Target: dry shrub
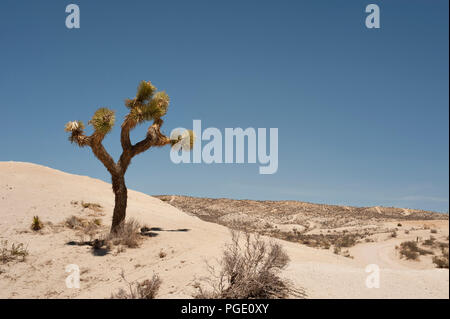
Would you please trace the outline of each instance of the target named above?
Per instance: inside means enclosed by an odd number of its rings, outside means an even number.
[[[91,239],[96,235],[101,225],[101,220],[99,219],[88,220],[72,215],[65,220],[65,224],[68,228],[80,231],[81,236],[84,237],[83,235],[87,235],[91,237]]]
[[[423,245],[428,246],[434,246],[436,239],[432,236],[430,236],[430,238],[424,241],[423,244]]]
[[[33,231],[37,231],[43,228],[43,224],[38,216],[34,216],[33,219],[31,226],[31,228]]]
[[[83,208],[87,208],[92,210],[96,212],[100,212],[103,211],[103,207],[100,204],[87,202],[82,201],[81,204]]]
[[[333,251],[335,255],[336,254],[340,254],[341,252],[341,247],[337,246],[335,246]]]
[[[83,223],[83,219],[80,218],[76,216],[73,215],[69,217],[65,220],[65,225],[70,228],[72,229],[76,229],[80,227],[82,227]]]
[[[72,216],[66,220],[66,225],[69,227],[80,231],[79,235],[82,239],[77,242],[68,242],[72,245],[88,245],[92,247],[92,251],[94,255],[102,256],[110,252],[113,246],[117,246],[116,255],[121,252],[125,251],[125,247],[132,248],[138,248],[143,237],[142,236],[140,230],[140,224],[135,220],[131,218],[122,223],[122,225],[118,227],[116,231],[112,233],[99,234],[99,230],[101,230],[101,220],[97,219],[87,220],[81,219],[75,216]],[[90,241],[84,241],[84,235],[90,235]]]
[[[420,255],[433,254],[433,252],[431,251],[420,248],[415,241],[407,241],[400,244],[400,253],[401,257],[404,257],[409,260],[418,260],[419,256]]]
[[[436,229],[432,229],[431,228],[430,233],[436,234],[438,231]]]
[[[401,257],[404,257],[409,260],[417,260],[419,257],[419,255],[417,251],[416,251],[418,247],[417,246],[416,242],[412,241],[408,241],[410,242],[405,242],[401,243],[400,253]]]
[[[129,248],[138,248],[142,238],[140,234],[140,226],[139,222],[132,218],[129,218],[119,226],[117,230],[113,233],[112,233],[107,236],[107,240],[111,241],[113,245],[121,245],[125,246]]]
[[[430,255],[434,254],[433,251],[428,250],[420,248],[419,247],[418,251],[420,255],[425,255],[432,254]]]
[[[449,252],[448,248],[441,248],[442,250],[442,255],[440,256],[434,256],[432,260],[434,264],[435,264],[437,268],[449,268]]]
[[[345,256],[343,257],[354,259],[354,257],[350,255],[350,254],[349,250],[346,250],[342,252],[342,256]]]
[[[449,268],[449,260],[448,256],[433,256],[433,262],[436,266],[438,268]]]
[[[123,270],[121,276],[123,280],[127,283],[128,287],[128,291],[121,288],[116,294],[111,294],[111,299],[154,299],[156,296],[162,282],[158,275],[154,274],[151,279],[148,279],[141,282],[128,282],[125,277]]]
[[[291,231],[287,232],[276,229],[271,229],[261,232],[261,234],[293,242],[302,244],[313,248],[330,249],[332,242],[335,242],[340,235],[330,234],[305,234],[296,230]]]
[[[13,244],[15,243],[12,244],[10,248],[9,248],[7,240],[3,240],[2,242],[1,240],[0,255],[0,262],[5,263],[16,260],[23,262],[28,254],[27,246],[26,248],[23,243]]]
[[[354,235],[347,234],[338,238],[334,245],[337,247],[344,247],[346,248],[354,246],[357,242],[357,237]]]
[[[226,246],[220,264],[221,268],[218,272],[213,266],[208,265],[208,269],[211,275],[211,278],[204,278],[203,281],[207,282],[212,290],[204,290],[200,283],[196,283],[195,287],[198,289],[198,293],[193,297],[197,298],[220,299],[264,299],[285,298],[289,296],[304,297],[304,292],[293,288],[289,282],[278,275],[287,265],[290,260],[280,244],[271,242],[267,243],[258,235],[252,237],[249,233],[244,233],[244,237],[241,241],[241,233],[236,231],[231,231],[232,237],[232,243]]]
[[[391,234],[392,239],[393,238],[396,238],[397,236],[397,232],[395,231],[394,230]]]

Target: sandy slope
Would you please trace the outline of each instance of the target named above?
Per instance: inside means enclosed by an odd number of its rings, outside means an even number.
[[[158,231],[158,236],[146,239],[140,248],[127,250],[117,255],[111,253],[104,256],[93,256],[88,247],[65,245],[69,241],[77,239],[73,230],[61,227],[45,227],[41,234],[32,233],[29,228],[33,215],[38,215],[45,222],[51,222],[56,226],[72,215],[82,216],[92,213],[87,209],[72,205],[71,201],[99,202],[104,208],[103,224],[108,225],[111,220],[113,197],[110,184],[89,177],[72,175],[34,164],[11,162],[0,162],[0,239],[27,244],[30,254],[25,262],[0,264],[0,298],[105,298],[125,285],[119,274],[123,269],[129,281],[146,279],[157,272],[163,280],[159,298],[189,298],[193,292],[192,282],[197,278],[206,275],[204,260],[219,257],[223,246],[229,239],[229,232],[225,227],[204,221],[184,213],[160,200],[135,191],[129,191],[128,215],[151,227],[160,227],[167,230],[186,228],[187,232],[171,231]],[[385,255],[385,242],[365,244],[354,247],[355,260],[335,255],[330,251],[311,248],[288,242],[282,242],[292,261],[285,274],[299,286],[305,287],[309,298],[449,298],[449,273],[447,269],[417,269]],[[381,266],[381,288],[368,289],[365,285],[366,276],[365,265],[376,262]],[[65,267],[69,264],[78,264],[81,270],[81,289],[68,289],[65,285]],[[158,256],[161,249],[168,254],[163,259]]]

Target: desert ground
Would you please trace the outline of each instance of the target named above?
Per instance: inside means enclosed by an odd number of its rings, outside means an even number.
[[[111,221],[114,199],[110,184],[90,177],[74,175],[31,163],[11,162],[0,162],[0,237],[3,247],[22,244],[28,252],[27,257],[0,261],[0,298],[108,298],[120,288],[126,288],[127,283],[121,278],[122,271],[129,282],[144,280],[157,273],[163,281],[157,298],[191,298],[196,291],[195,282],[208,274],[205,261],[212,262],[220,258],[223,248],[230,240],[230,228],[245,229],[263,235],[264,239],[282,243],[291,261],[282,275],[292,281],[295,286],[304,289],[307,298],[449,298],[449,268],[437,268],[432,259],[448,249],[448,216],[429,212],[379,207],[360,208],[293,202],[269,202],[198,199],[181,196],[152,196],[129,190],[127,217],[133,218],[151,230],[151,236],[143,236],[140,246],[136,248],[114,247],[103,254],[93,253],[92,247],[85,245],[74,245],[108,232]],[[413,260],[400,257],[401,243],[414,240],[421,248],[430,251]],[[377,264],[380,269],[380,288],[366,288],[367,264]],[[80,267],[80,288],[67,288],[65,281],[68,274],[65,270],[71,263]],[[73,216],[93,226],[87,231],[69,227],[67,221]],[[43,224],[42,230],[34,231],[29,228],[34,216],[38,216]]]

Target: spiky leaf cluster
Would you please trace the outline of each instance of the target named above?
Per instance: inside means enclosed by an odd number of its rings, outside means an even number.
[[[141,103],[144,103],[149,100],[152,96],[156,89],[152,84],[150,81],[141,81],[138,87],[136,96],[136,100]]]
[[[151,100],[145,107],[144,109],[147,114],[152,118],[150,119],[156,119],[160,118],[166,114],[169,105],[170,99],[168,95],[167,95],[165,91],[161,91],[156,93]]]
[[[65,131],[71,133],[68,138],[71,143],[74,143],[81,147],[82,147],[86,146],[88,142],[88,138],[84,135],[84,131],[85,127],[82,121],[70,121],[72,122],[68,122],[65,126]]]
[[[126,100],[125,102],[126,106],[130,108],[130,112],[127,117],[127,120],[136,125],[144,122],[158,119],[165,115],[167,111],[170,101],[169,96],[163,91],[161,92],[156,92],[153,96],[148,102],[144,104],[137,101],[137,98],[132,100]]]
[[[115,122],[115,112],[106,108],[99,108],[94,114],[92,118],[88,123],[91,124],[96,132],[105,135],[109,133],[113,127]]]
[[[78,121],[70,121],[72,122],[68,122],[65,126],[65,131],[68,132],[72,132],[77,131],[84,132],[82,131],[86,128],[85,127],[83,123],[84,122]]]

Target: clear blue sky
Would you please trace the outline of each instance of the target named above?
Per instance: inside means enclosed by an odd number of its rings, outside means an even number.
[[[353,1],[97,1],[73,0],[81,8],[81,29],[71,31],[65,27],[65,8],[71,1],[40,1],[2,0],[0,6],[0,95],[1,111],[0,160],[33,162],[76,174],[87,175],[109,181],[109,174],[88,149],[80,149],[69,143],[63,128],[68,120],[89,120],[96,108],[106,106],[117,110],[118,122],[127,113],[122,100],[133,96],[139,80],[149,80],[171,96],[171,104],[164,129],[168,134],[175,127],[192,127],[192,119],[201,119],[204,127],[279,127],[279,169],[275,175],[259,175],[256,164],[175,165],[169,159],[169,148],[151,150],[135,158],[127,174],[127,187],[150,194],[185,194],[195,196],[264,199],[291,199],[314,202],[364,206],[381,205],[448,211],[449,177],[449,81],[448,0],[394,1],[379,0]],[[365,8],[368,3],[377,3],[381,9],[381,30],[365,29]],[[119,130],[117,126],[105,140],[105,146],[116,159],[120,155]],[[146,127],[140,127],[131,135],[135,142],[144,136]]]

